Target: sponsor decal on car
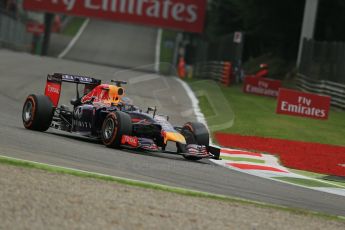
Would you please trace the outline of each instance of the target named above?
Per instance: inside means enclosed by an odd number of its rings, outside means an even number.
[[[66,75],[62,75],[62,79],[65,81],[69,81],[74,82],[79,81],[81,83],[90,83],[92,82],[92,78],[83,76]]]
[[[45,91],[45,95],[49,97],[51,100],[54,106],[57,107],[60,97],[61,87],[61,83],[59,83],[47,81]]]
[[[91,129],[92,127],[92,126],[91,122],[83,121],[76,120],[72,120],[72,125],[79,128]]]
[[[60,94],[60,92],[59,88],[54,87],[54,86],[49,85],[47,86],[48,88],[48,92],[51,93]]]
[[[139,146],[139,142],[137,137],[130,136],[126,135],[123,135],[121,140],[121,144],[124,145],[128,145],[133,147],[137,147]]]

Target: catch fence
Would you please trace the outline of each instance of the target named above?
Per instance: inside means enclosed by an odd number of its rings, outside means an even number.
[[[303,47],[302,51],[301,62],[299,66],[299,73],[311,79],[316,80],[325,80],[345,84],[345,43],[337,42],[322,42],[316,41],[309,39],[305,39],[303,43]]]
[[[345,109],[345,84],[336,83],[331,81],[325,80],[318,80],[312,79],[301,74],[299,74],[297,78],[297,86],[300,90],[308,92],[317,93],[317,94],[326,95],[331,97],[331,105],[338,108]]]
[[[31,45],[32,35],[27,32],[25,24],[18,19],[14,18],[2,11],[0,11],[0,47],[10,48],[13,49],[17,50],[28,51],[31,49]]]

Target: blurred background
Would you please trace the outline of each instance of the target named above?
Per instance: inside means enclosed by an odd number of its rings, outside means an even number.
[[[344,28],[345,18],[345,0],[292,0],[286,1],[264,0],[208,0],[207,5],[206,16],[202,33],[193,33],[171,28],[164,29],[138,25],[92,19],[86,26],[85,31],[73,48],[64,58],[119,67],[145,69],[144,65],[151,65],[146,70],[159,72],[167,75],[176,73],[173,67],[184,67],[179,75],[198,78],[210,78],[218,72],[223,70],[223,63],[231,62],[231,71],[233,75],[232,83],[240,83],[246,75],[255,73],[260,70],[260,64],[265,63],[269,68],[269,78],[282,80],[291,85],[298,83],[298,76],[307,77],[310,82],[327,80],[338,83],[345,83],[345,32]],[[23,10],[23,0],[0,0],[0,43],[2,47],[28,52],[38,55],[59,56],[88,19],[61,14],[27,11]],[[155,66],[155,62],[160,62],[159,66]],[[48,28],[52,33],[47,34]]]

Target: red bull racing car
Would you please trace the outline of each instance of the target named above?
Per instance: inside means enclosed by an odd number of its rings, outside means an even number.
[[[125,95],[125,89],[122,87],[127,83],[124,81],[111,81],[111,84],[102,84],[101,80],[89,77],[56,73],[47,76],[47,81],[45,89],[45,95],[29,95],[24,104],[22,112],[22,119],[25,128],[38,131],[45,131],[49,128],[53,128],[89,137],[97,138],[101,140],[105,146],[110,147],[119,148],[123,147],[147,151],[165,151],[168,142],[176,142],[176,153],[184,157],[189,160],[199,160],[205,158],[219,159],[220,149],[209,145],[209,133],[206,127],[202,123],[194,122],[189,122],[180,127],[173,126],[169,121],[169,117],[164,115],[158,115],[156,108],[150,107],[145,111],[132,104]],[[74,83],[76,86],[76,97],[71,100],[72,110],[67,106],[59,104],[62,82]],[[84,85],[82,96],[80,96],[79,89],[79,85]]]

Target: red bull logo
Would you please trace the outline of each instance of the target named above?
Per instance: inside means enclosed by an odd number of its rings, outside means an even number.
[[[81,102],[84,103],[90,101],[107,104],[111,104],[118,105],[118,104],[121,100],[121,99],[124,95],[124,89],[121,87],[115,86],[113,85],[103,84],[96,87],[90,92],[82,98]]]

